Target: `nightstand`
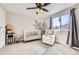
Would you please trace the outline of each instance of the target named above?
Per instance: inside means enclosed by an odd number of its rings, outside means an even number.
[[[6,36],[6,45],[13,44],[15,42],[14,37],[14,33],[7,33]]]

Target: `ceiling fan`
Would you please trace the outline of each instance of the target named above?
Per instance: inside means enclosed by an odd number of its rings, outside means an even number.
[[[48,10],[43,7],[45,7],[49,5],[51,3],[35,3],[36,7],[25,8],[28,9],[36,9],[40,10],[36,12],[37,15],[39,12],[39,11],[43,11],[48,12]]]

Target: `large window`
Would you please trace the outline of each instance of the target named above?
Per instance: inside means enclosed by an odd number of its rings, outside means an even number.
[[[57,17],[50,19],[52,20],[51,24],[52,22],[52,27],[51,25],[52,29],[54,29],[54,30],[63,28],[68,29],[69,27],[70,18],[70,14],[67,14]]]

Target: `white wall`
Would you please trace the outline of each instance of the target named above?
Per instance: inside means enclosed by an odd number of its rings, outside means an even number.
[[[79,38],[79,3],[76,7],[76,16],[77,22],[76,20],[77,23],[78,35]]]
[[[50,27],[50,17],[51,16],[47,17],[44,19],[43,20],[47,25],[49,29]]]
[[[21,37],[23,33],[23,30],[34,30],[35,29],[34,25],[33,25],[35,20],[42,21],[42,20],[37,17],[33,17],[26,15],[16,14],[18,13],[7,12],[7,23],[11,23],[14,27],[15,34],[18,35],[20,36],[18,37]]]
[[[77,25],[79,26],[79,3],[76,7],[76,13]],[[78,28],[79,31],[79,27]]]

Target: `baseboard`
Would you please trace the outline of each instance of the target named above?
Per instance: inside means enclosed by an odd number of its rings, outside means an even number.
[[[23,43],[35,41],[40,40],[42,39],[33,39],[35,40],[31,40],[25,41],[24,40],[16,41],[15,43],[23,42]]]

